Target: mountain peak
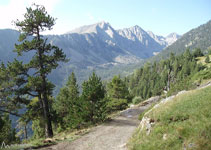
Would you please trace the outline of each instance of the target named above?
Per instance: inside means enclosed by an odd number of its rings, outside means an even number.
[[[167,36],[166,37],[166,41],[168,44],[169,45],[173,44],[173,43],[181,37],[180,35],[174,32],[172,33],[171,33]]]
[[[107,29],[112,28],[110,24],[108,22],[102,21],[96,24],[95,25],[104,30],[109,30]]]
[[[140,26],[136,25],[134,26],[133,26],[129,28],[126,28],[134,32],[143,32],[144,31],[145,32]]]
[[[170,34],[165,37],[167,38],[174,37],[178,37],[177,38],[181,36],[175,32],[173,32],[171,33]]]
[[[81,34],[88,33],[97,33],[99,29],[102,30],[107,30],[112,29],[112,28],[109,23],[105,21],[102,21],[94,24],[82,26],[73,30],[69,32],[67,32],[67,34],[72,33],[77,33]]]
[[[136,25],[130,28],[138,29],[142,29],[143,30],[140,26]]]

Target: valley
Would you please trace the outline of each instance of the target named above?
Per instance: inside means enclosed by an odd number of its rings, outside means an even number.
[[[0,27],[0,145],[0,149],[10,149],[14,150],[27,149],[58,150],[63,149],[84,150],[88,149],[99,150],[157,150],[170,149],[174,150],[211,149],[210,115],[211,89],[211,22],[207,8],[208,1],[201,10],[202,2],[192,2],[196,8],[191,7],[190,13],[185,13],[189,6],[186,2],[156,3],[152,3],[135,1],[129,3],[125,1],[118,4],[115,0],[111,3],[102,1],[79,2],[81,1],[54,0],[43,5],[32,3],[30,7],[26,0],[20,0],[16,8],[11,0],[8,4],[0,2],[0,12],[11,10],[9,14],[17,15],[17,19],[12,21],[13,28],[7,24],[9,19],[0,16],[0,20],[4,20]],[[18,13],[22,12],[22,18],[18,18]],[[61,19],[57,25],[57,14]],[[196,12],[204,17],[197,17]],[[22,7],[26,7],[24,15]],[[54,14],[55,18],[48,13]],[[91,10],[96,12],[91,14]],[[176,6],[180,9],[175,10]],[[115,15],[119,17],[114,19]]]

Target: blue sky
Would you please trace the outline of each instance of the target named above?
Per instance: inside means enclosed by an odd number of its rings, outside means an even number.
[[[200,25],[205,23],[211,19],[211,0],[0,0],[0,19],[4,22],[3,24],[1,20],[0,28],[15,28],[11,25],[11,21],[21,17],[25,11],[25,7],[29,6],[33,2],[44,5],[51,16],[57,18],[56,26],[55,24],[54,29],[49,33],[59,34],[64,33],[80,26],[91,24],[102,21],[108,22],[116,29],[126,28],[131,26],[138,25],[145,30],[151,30],[156,34],[165,36],[172,32],[176,32],[182,34]],[[6,13],[10,15],[1,15]]]

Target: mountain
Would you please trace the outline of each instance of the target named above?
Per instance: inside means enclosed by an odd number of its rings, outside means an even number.
[[[153,34],[153,32],[149,31],[146,32],[157,42],[164,47],[170,46],[172,44],[178,40],[181,36],[176,33],[171,33],[167,36],[166,37]]]
[[[90,25],[86,25],[75,29],[68,32],[67,33],[67,34],[72,33],[84,34],[85,33],[97,33],[101,32],[101,33],[105,31],[108,33],[109,32],[110,32],[112,37],[112,32],[114,32],[114,30],[108,22],[102,21],[103,22],[99,22],[95,24]]]
[[[160,53],[156,56],[155,56],[151,59],[157,60],[168,57],[171,52],[176,53],[174,54],[179,54],[183,53],[188,47],[192,52],[195,48],[200,48],[203,52],[207,52],[207,49],[211,48],[211,20],[206,23],[194,29],[193,29],[186,33],[175,42],[171,45],[166,48]],[[176,40],[176,34],[172,36],[171,36],[170,40],[175,38]]]
[[[151,56],[153,56],[153,52],[160,52],[165,46],[162,45],[155,40],[145,31],[140,27],[136,25],[136,26],[128,28],[122,29],[123,30],[118,30],[119,35],[125,38],[130,40],[130,43],[123,43],[122,47],[126,49],[131,49],[132,52],[137,56],[144,58],[148,58]]]
[[[61,35],[45,35],[49,42],[63,49],[63,50],[66,55],[70,60],[68,63],[62,63],[49,77],[56,85],[61,85],[70,73],[70,72],[74,70],[79,78],[80,81],[86,79],[89,73],[94,69],[98,69],[102,71],[112,69],[108,72],[114,72],[115,74],[116,66],[122,66],[118,68],[122,68],[125,66],[130,65],[132,70],[132,66],[138,66],[130,64],[142,64],[142,60],[148,58],[161,51],[167,45],[166,38],[161,37],[145,31],[140,27],[136,26],[120,30],[116,30],[108,23],[103,21],[92,25],[83,26],[71,31]],[[1,53],[0,60],[4,62],[11,61],[15,56],[16,58],[16,53],[13,53],[14,48],[14,44],[17,43],[19,32],[14,30],[7,29],[5,30],[0,30],[0,51]],[[27,56],[20,58],[21,60],[26,61],[31,58]],[[121,71],[123,72],[123,68]]]
[[[167,44],[167,46],[170,46],[171,45],[178,40],[181,36],[176,33],[173,33],[169,34],[166,38],[165,36],[165,40]]]
[[[16,43],[19,36],[19,32],[15,30],[7,29],[3,30],[0,30],[0,55],[1,53],[0,57],[0,61],[2,61],[6,63],[8,61],[12,61],[13,59],[16,55],[16,54],[12,52],[14,49],[14,44]]]

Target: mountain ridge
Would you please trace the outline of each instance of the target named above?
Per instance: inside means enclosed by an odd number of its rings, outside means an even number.
[[[65,80],[70,73],[74,70],[78,71],[78,77],[85,73],[84,72],[92,70],[96,68],[110,69],[112,66],[132,64],[142,62],[142,60],[150,57],[154,55],[154,52],[159,52],[165,47],[157,43],[154,39],[149,36],[147,32],[137,25],[129,29],[125,28],[121,30],[116,30],[107,22],[103,21],[92,25],[84,26],[67,33],[59,35],[44,35],[45,38],[48,38],[48,42],[49,42],[63,49],[63,50],[66,55],[70,60],[68,63],[64,64],[63,63],[54,71],[50,77],[54,82],[56,84],[61,84],[60,82]],[[0,60],[4,62],[11,61],[16,57],[16,53],[12,52],[14,49],[14,44],[18,42],[19,31],[13,30],[8,29],[6,30],[0,30],[0,51],[2,55],[0,56]],[[131,33],[131,39],[127,37],[129,37],[125,32]],[[28,60],[27,57],[24,57],[19,60]],[[87,78],[82,78],[80,80],[84,80]],[[59,80],[55,77],[58,76]],[[136,40],[132,40],[133,37]]]
[[[203,51],[201,52],[207,53],[208,49],[211,48],[211,20],[207,22],[193,29],[192,29],[184,34],[183,35],[183,36],[176,41],[174,43],[162,50],[162,52],[158,54],[158,55],[151,58],[150,61],[155,60],[159,60],[163,58],[167,58],[170,54],[172,52],[176,54],[176,55],[179,54],[183,53],[186,49],[190,49],[190,51],[192,51],[196,48],[199,48]]]

